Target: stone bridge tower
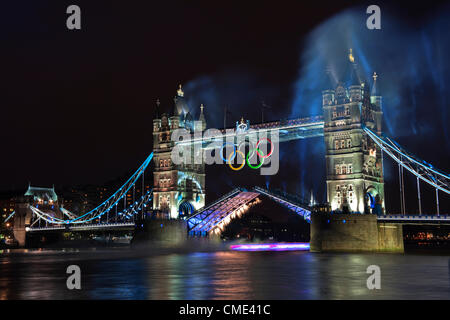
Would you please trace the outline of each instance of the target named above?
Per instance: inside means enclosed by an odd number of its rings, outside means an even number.
[[[165,112],[159,115],[160,107],[159,99],[157,102],[156,113],[153,122],[153,134],[154,168],[153,209],[162,214],[165,218],[174,219],[189,214],[205,205],[205,165],[202,159],[201,164],[196,164],[193,159],[195,155],[193,145],[191,152],[192,155],[191,164],[187,164],[175,165],[171,159],[171,153],[175,143],[171,139],[173,131],[180,128],[184,128],[192,133],[195,131],[204,131],[206,128],[206,121],[203,112],[203,105],[200,106],[200,115],[198,121],[194,121],[185,100],[184,93],[180,85],[174,100],[174,107],[172,112]]]
[[[326,150],[327,191],[327,199],[333,211],[369,213],[382,214],[385,208],[383,168],[381,150],[367,135],[363,130],[363,125],[380,134],[382,129],[382,98],[377,91],[377,76],[374,72],[371,92],[367,82],[362,80],[359,75],[357,66],[351,48],[348,57],[348,75],[346,81],[335,83],[328,72],[330,82],[323,94],[324,134]]]

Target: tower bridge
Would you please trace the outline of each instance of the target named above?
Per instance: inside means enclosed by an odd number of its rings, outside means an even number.
[[[42,207],[34,200],[18,204],[14,219],[18,229],[17,233],[72,229],[130,227],[136,219],[141,219],[150,212],[159,219],[178,219],[187,222],[189,233],[193,235],[219,234],[226,224],[245,213],[248,208],[258,203],[260,195],[264,195],[302,216],[313,225],[320,226],[331,224],[340,232],[352,222],[362,221],[374,237],[386,234],[385,230],[377,228],[377,224],[416,223],[437,222],[447,224],[449,217],[441,214],[439,208],[439,193],[450,194],[450,175],[411,154],[392,139],[384,135],[382,126],[383,112],[382,97],[378,89],[376,72],[370,83],[360,75],[354,58],[350,52],[348,64],[348,79],[335,83],[328,73],[329,83],[322,93],[322,105],[323,115],[255,124],[245,120],[237,121],[235,127],[221,129],[209,134],[205,116],[205,107],[201,104],[199,118],[195,121],[186,102],[181,85],[176,94],[172,111],[163,112],[158,99],[153,120],[153,151],[133,175],[115,192],[97,207],[83,214],[72,212],[62,207],[55,211],[48,208],[50,199]],[[178,145],[192,148],[192,161],[198,150],[203,151],[216,147],[215,141],[232,141],[252,133],[263,134],[276,131],[278,136],[277,142],[322,137],[325,145],[327,200],[332,212],[343,215],[323,215],[315,219],[307,206],[264,189],[256,187],[251,190],[236,189],[218,200],[207,206],[205,164],[204,160],[181,164],[172,163],[172,152]],[[398,164],[400,185],[401,216],[387,214],[385,205],[383,163],[388,158]],[[419,215],[407,215],[405,211],[405,197],[403,184],[405,171],[413,174],[417,180]],[[420,183],[425,183],[436,189],[436,215],[422,215]],[[312,230],[312,240],[322,248],[334,241],[319,227]],[[152,160],[154,164],[152,189],[145,192],[145,171]],[[173,132],[181,129],[188,133],[190,139],[173,141]],[[132,203],[126,202],[132,193]],[[377,247],[373,241],[371,249]],[[380,238],[379,243],[386,243]]]

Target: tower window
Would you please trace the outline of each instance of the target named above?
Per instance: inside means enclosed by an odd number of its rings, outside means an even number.
[[[341,174],[341,172],[340,165],[336,165],[335,168],[335,170],[337,175]]]
[[[349,174],[353,173],[352,166],[352,164],[348,164],[348,172]]]
[[[335,149],[338,150],[340,146],[339,140],[335,140]]]
[[[341,169],[342,173],[342,174],[346,174],[347,172],[347,165],[343,164]]]
[[[341,148],[345,148],[345,140],[341,140]]]
[[[351,139],[348,139],[346,140],[347,144],[347,148],[351,148]]]

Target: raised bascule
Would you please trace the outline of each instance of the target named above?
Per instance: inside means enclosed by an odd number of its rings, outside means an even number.
[[[403,251],[402,222],[421,224],[431,222],[450,223],[450,216],[439,214],[439,192],[450,195],[450,176],[411,154],[390,138],[384,135],[382,129],[383,110],[382,97],[378,90],[377,79],[378,75],[374,73],[370,83],[360,75],[351,49],[347,60],[348,74],[344,81],[335,81],[328,72],[329,84],[322,92],[323,115],[255,124],[243,120],[236,122],[236,127],[219,130],[221,135],[204,137],[201,133],[207,128],[204,106],[200,105],[200,117],[195,121],[185,99],[181,84],[176,94],[173,111],[163,111],[158,100],[153,121],[153,151],[133,175],[109,198],[89,212],[77,214],[58,206],[56,212],[40,207],[30,200],[18,201],[15,215],[20,245],[25,243],[24,233],[57,230],[134,228],[136,220],[149,213],[158,221],[171,221],[169,225],[175,225],[178,220],[181,226],[172,228],[192,237],[218,237],[229,222],[245,214],[249,208],[260,203],[263,196],[278,202],[311,223],[311,251],[355,250],[378,251]],[[332,213],[311,213],[311,208],[290,198],[259,187],[248,190],[237,188],[207,206],[205,166],[200,153],[211,147],[211,142],[224,138],[224,133],[233,139],[246,134],[249,129],[261,134],[276,129],[279,142],[323,136],[325,145],[327,200]],[[383,163],[388,157],[399,165],[401,215],[390,215],[386,213],[384,190]],[[403,182],[404,171],[413,174],[417,179],[419,215],[406,215]],[[436,191],[436,215],[422,215],[420,194],[420,182],[431,185]],[[174,164],[171,157],[173,149],[180,144],[188,145],[191,150],[191,164]],[[153,159],[153,190],[144,192],[144,175]],[[171,141],[172,132],[181,128],[187,130],[193,138],[187,141]],[[130,206],[125,200],[131,193],[134,199]],[[151,229],[164,234],[163,222],[160,227]],[[135,195],[136,187],[140,184],[142,192]]]

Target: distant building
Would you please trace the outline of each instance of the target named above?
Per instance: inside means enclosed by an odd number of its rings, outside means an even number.
[[[63,218],[60,210],[59,209],[59,200],[54,188],[54,185],[52,188],[34,187],[29,185],[27,190],[24,195],[26,197],[29,199],[29,204],[55,217],[59,218]]]
[[[32,187],[30,184],[27,190],[24,195],[25,196],[30,196],[35,203],[41,204],[50,205],[54,204],[58,202],[58,197],[54,189],[54,186],[51,188]]]
[[[15,210],[15,194],[13,193],[5,193],[1,195],[0,196],[0,227],[5,228],[11,226],[6,226],[5,221]],[[11,222],[13,221],[11,220],[7,220]]]

